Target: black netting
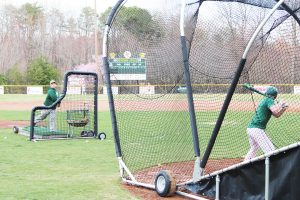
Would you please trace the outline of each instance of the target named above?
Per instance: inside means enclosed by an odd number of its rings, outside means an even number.
[[[180,163],[184,161],[189,161],[194,159],[193,148],[188,109],[186,99],[186,94],[180,92],[181,87],[184,83],[182,54],[180,42],[179,18],[180,10],[180,1],[162,1],[154,7],[148,8],[144,6],[142,2],[132,5],[127,1],[119,11],[113,22],[109,35],[108,50],[111,78],[114,92],[119,94],[114,95],[116,114],[122,151],[124,160],[128,167],[134,174],[138,181],[153,183],[156,174],[160,169],[164,169],[170,163]],[[174,174],[179,174],[185,170],[183,165],[173,169]],[[186,180],[191,177],[188,176],[180,180]],[[190,170],[187,174],[192,174]]]
[[[179,25],[180,17],[180,1],[165,0],[155,6],[147,7],[141,3],[134,4],[127,0],[119,10],[109,31],[108,46],[109,62],[111,73],[118,126],[123,157],[126,164],[139,182],[153,183],[156,173],[161,169],[169,169],[180,182],[191,178],[194,165],[194,157],[193,146],[185,84]],[[286,1],[272,16],[259,33],[250,49],[245,67],[212,151],[206,170],[211,172],[242,161],[249,148],[246,128],[252,117],[258,104],[263,97],[257,94],[252,94],[242,87],[242,83],[250,83],[262,88],[269,85],[275,85],[279,91],[278,99],[283,99],[290,104],[287,112],[280,119],[272,119],[268,125],[267,132],[277,148],[299,141],[299,127],[296,122],[299,121],[299,94],[297,94],[300,77],[299,37],[299,25],[295,19],[299,14],[300,3],[296,1]],[[184,25],[189,57],[189,63],[201,153],[201,157],[205,150],[225,99],[228,89],[247,45],[254,32],[260,23],[277,1],[201,1],[191,0],[186,2]]]
[[[202,2],[206,1],[219,2],[225,2],[230,4],[231,3],[235,3],[235,2],[243,4],[247,4],[255,6],[262,8],[269,8],[269,9],[273,8],[278,1],[270,1],[252,0],[201,0],[203,1],[199,0]],[[299,8],[300,4],[297,0],[288,0],[283,3],[285,4],[293,10],[297,8]],[[277,9],[280,10],[285,10],[283,6],[281,6]]]
[[[58,97],[65,97],[52,108],[54,109],[37,109],[34,114],[35,114],[33,134],[33,139],[41,139],[64,138],[87,137],[94,137],[97,133],[97,121],[95,124],[95,108],[96,104],[95,99],[95,95],[97,95],[97,79],[96,75],[88,75],[68,74],[67,79],[66,88],[62,87],[58,87],[57,91],[58,93]],[[30,126],[23,128],[23,134],[29,134],[30,130]]]
[[[230,104],[206,168],[209,172],[224,168],[235,163],[241,162],[249,149],[249,143],[246,133],[246,129],[257,107],[263,96],[251,93],[242,87],[242,83],[250,83],[262,89],[270,85],[275,85],[279,91],[278,99],[288,101],[290,106],[287,112],[280,119],[271,119],[266,131],[277,149],[300,140],[299,127],[294,127],[300,116],[296,114],[299,109],[296,102],[300,100],[294,90],[299,82],[300,59],[297,53],[299,49],[299,26],[294,18],[284,10],[277,10],[259,33],[248,54],[246,65]],[[230,85],[246,46],[258,25],[270,10],[273,4],[258,7],[254,2],[244,2],[252,5],[223,1],[204,1],[200,8],[197,23],[191,44],[190,57],[191,75],[195,100],[194,104],[197,111],[197,120],[201,151],[205,151]],[[299,5],[293,5],[292,9],[298,12]],[[206,87],[206,92],[201,88]],[[210,10],[210,14],[205,11]],[[191,20],[192,25],[195,20]],[[293,124],[292,129],[289,124]]]

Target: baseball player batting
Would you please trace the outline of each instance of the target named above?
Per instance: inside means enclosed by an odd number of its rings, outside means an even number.
[[[268,90],[264,93],[259,91],[249,84],[244,84],[243,87],[259,94],[266,96],[260,102],[252,119],[248,125],[247,130],[247,134],[249,141],[250,149],[245,157],[245,161],[255,157],[258,150],[260,147],[265,154],[276,149],[268,137],[265,131],[268,123],[272,115],[277,118],[281,116],[287,110],[288,104],[283,101],[278,101],[276,100],[278,93],[277,87],[270,86],[266,89]]]

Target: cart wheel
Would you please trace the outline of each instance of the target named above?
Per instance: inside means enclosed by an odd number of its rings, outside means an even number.
[[[98,134],[98,138],[99,140],[103,140],[106,139],[106,134],[103,132],[102,132]]]
[[[16,126],[13,127],[13,132],[16,134],[18,134],[19,130],[20,129]]]
[[[88,137],[94,137],[95,135],[96,134],[92,131],[88,131]]]
[[[82,137],[87,137],[88,133],[86,131],[82,131],[80,135]]]
[[[158,195],[162,197],[165,197],[170,196],[174,194],[176,190],[176,182],[174,177],[172,177],[168,171],[163,171],[165,170],[161,171],[160,171],[156,177],[155,182],[155,189]]]

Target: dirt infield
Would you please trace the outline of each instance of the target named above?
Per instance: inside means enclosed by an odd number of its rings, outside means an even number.
[[[188,102],[184,100],[176,101],[157,101],[154,103],[150,101],[146,100],[138,101],[133,101],[126,100],[122,101],[116,101],[115,105],[116,111],[188,111]],[[202,101],[196,100],[198,101],[194,101],[194,106],[196,111],[220,111],[223,105],[224,101]],[[254,107],[253,102],[231,101],[228,109],[232,111],[255,111]],[[287,112],[300,112],[300,105],[297,103],[290,103]],[[256,102],[256,107],[259,102]]]
[[[155,103],[151,101],[146,100],[136,101],[125,100],[119,101],[117,100],[115,104],[116,110],[121,111],[188,111],[188,104],[186,100],[173,101],[169,100],[163,101],[155,101]],[[24,102],[0,102],[0,110],[25,111],[31,111],[33,107],[42,105],[42,101],[33,101],[24,103]],[[194,101],[195,111],[219,111],[223,105],[223,101],[209,101],[198,100]],[[254,111],[254,107],[253,102],[231,101],[229,108],[229,110],[236,111]],[[100,100],[98,103],[98,107],[99,111],[109,111],[109,106],[107,100]],[[300,105],[294,102],[289,104],[289,108],[286,112],[300,112]],[[258,102],[255,104],[258,105]]]
[[[174,194],[176,195],[167,198],[163,198],[157,195],[155,191],[141,187],[126,185],[128,184],[124,184],[123,187],[135,196],[136,196],[142,199],[147,200],[187,200],[191,198],[186,198],[182,196],[178,195]]]
[[[188,162],[170,163],[165,165],[154,167],[148,168],[140,171],[134,175],[138,182],[146,183],[150,184],[154,184],[155,178],[157,173],[161,170],[168,170],[175,179],[177,183],[182,183],[186,181],[189,181],[192,177],[194,166],[194,161],[186,161]],[[208,162],[205,169],[205,175],[210,173],[233,165],[242,162],[242,158],[236,158],[232,159],[210,160]],[[156,200],[165,199],[158,196],[155,191],[154,191],[140,187],[132,186],[124,184],[124,188],[128,189],[132,193],[144,199],[149,200]],[[167,199],[188,199],[178,195],[174,196]]]
[[[35,101],[27,102],[25,103],[21,101],[17,102],[13,101],[15,102],[0,102],[0,110],[4,110],[17,111],[25,111],[23,110],[27,111],[32,110],[33,107],[40,105],[42,105],[42,102],[40,101]]]
[[[4,120],[0,120],[0,128],[13,128],[13,126],[21,127],[24,126],[28,126],[30,122],[28,121],[14,121]]]

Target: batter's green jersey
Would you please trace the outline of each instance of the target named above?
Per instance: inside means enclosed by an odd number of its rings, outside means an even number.
[[[45,106],[49,106],[53,104],[58,98],[58,91],[57,93],[56,89],[52,88],[49,88],[47,94],[44,104]]]
[[[255,114],[252,119],[249,125],[248,124],[248,128],[255,128],[266,129],[267,124],[272,115],[272,111],[271,113],[270,107],[274,105],[274,99],[268,98],[264,98],[259,104]]]

